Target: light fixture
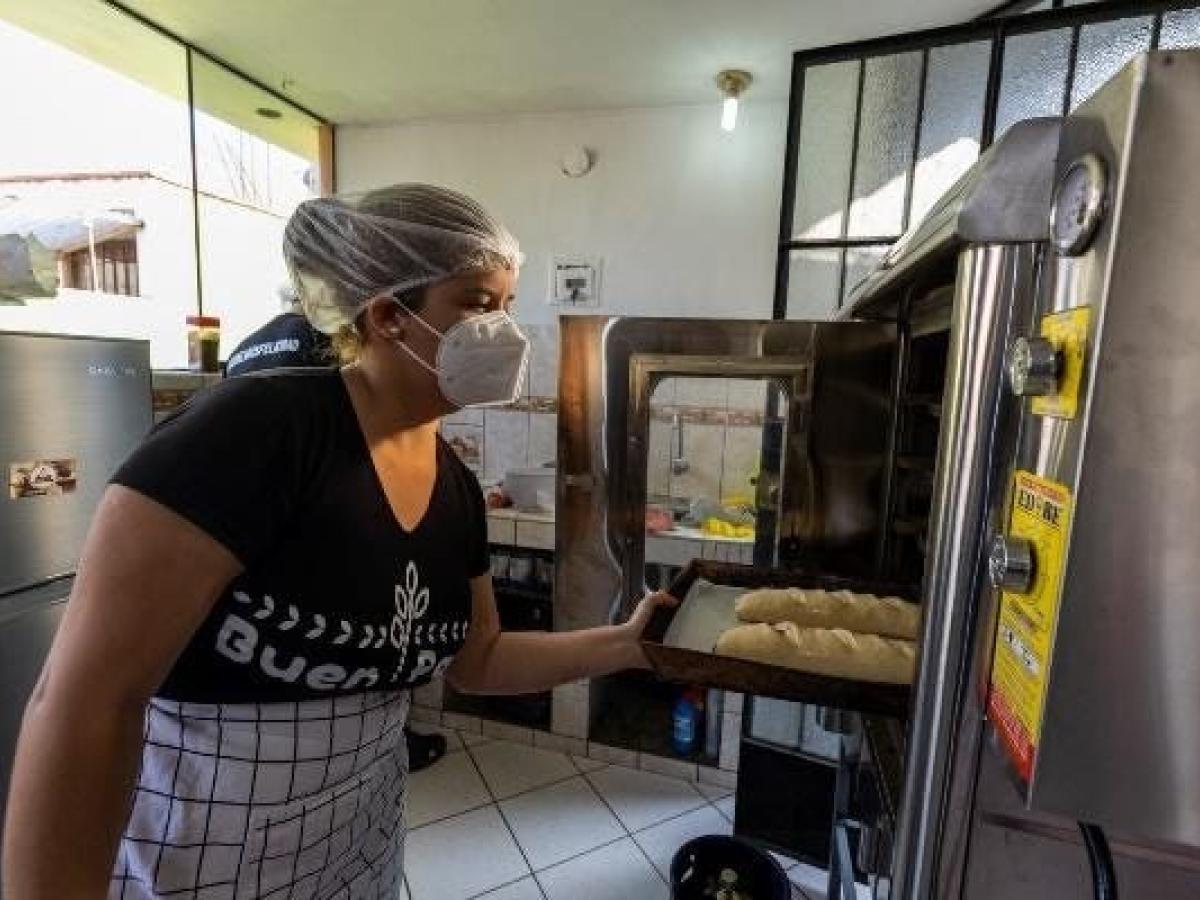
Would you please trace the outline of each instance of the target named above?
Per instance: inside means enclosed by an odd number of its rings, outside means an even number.
[[[732,132],[736,126],[739,96],[749,87],[753,80],[753,76],[748,71],[737,69],[727,69],[718,73],[715,80],[724,97],[722,108],[721,126],[724,131]]]

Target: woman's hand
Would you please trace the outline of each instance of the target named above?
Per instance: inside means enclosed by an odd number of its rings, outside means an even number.
[[[656,610],[661,607],[674,607],[678,605],[678,599],[666,592],[660,591],[648,595],[641,600],[628,620],[620,626],[622,642],[627,642],[629,658],[628,668],[649,669],[650,665],[640,644],[644,632]]]

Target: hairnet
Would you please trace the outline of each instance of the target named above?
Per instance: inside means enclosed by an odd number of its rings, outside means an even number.
[[[353,197],[322,198],[305,201],[293,213],[284,232],[283,252],[307,318],[316,328],[329,334],[354,321],[365,303],[383,293],[410,291],[464,272],[498,268],[517,269],[522,261],[518,243],[508,230],[471,198],[449,189],[423,184],[400,184]]]

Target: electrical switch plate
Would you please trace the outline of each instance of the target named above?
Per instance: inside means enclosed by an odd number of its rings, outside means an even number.
[[[600,297],[600,287],[601,261],[598,257],[560,256],[552,259],[548,300],[550,304],[571,307],[594,307],[599,305]]]

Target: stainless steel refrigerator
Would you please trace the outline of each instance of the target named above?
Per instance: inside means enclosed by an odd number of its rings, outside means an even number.
[[[14,750],[25,704],[40,671],[67,600],[89,522],[111,474],[148,431],[152,423],[151,379],[148,341],[0,332],[0,467],[6,480],[0,492],[0,809],[6,802]]]

